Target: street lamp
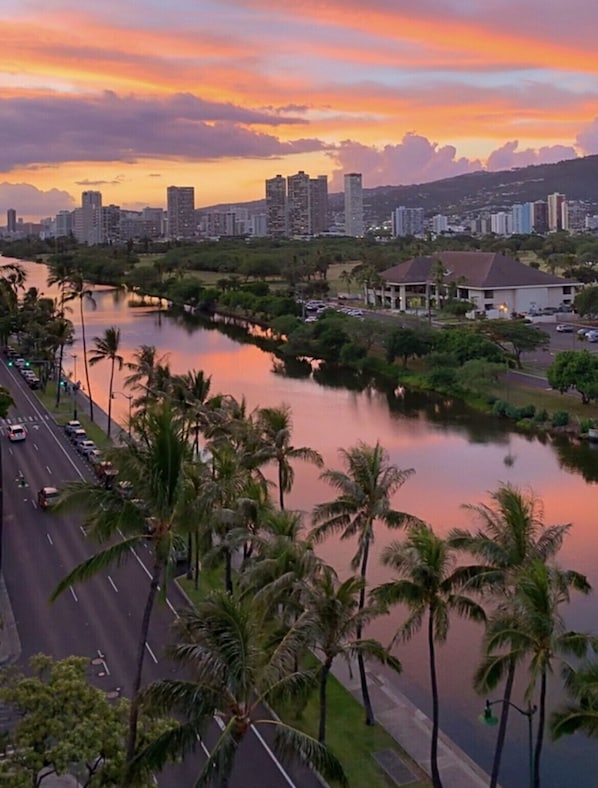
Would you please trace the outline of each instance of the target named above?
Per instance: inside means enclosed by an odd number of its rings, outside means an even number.
[[[490,727],[494,727],[498,724],[499,720],[492,712],[492,707],[496,704],[505,704],[514,709],[527,718],[528,724],[528,747],[529,769],[529,782],[530,788],[533,788],[534,782],[533,734],[532,723],[532,719],[537,710],[537,706],[529,704],[527,710],[520,707],[510,701],[499,699],[492,701],[486,699],[485,706],[483,712],[478,719],[484,724]]]
[[[128,437],[131,438],[131,418],[132,414],[131,412],[133,395],[127,394],[123,392],[119,391],[112,391],[112,397],[113,399],[117,393],[123,397],[128,400]]]
[[[77,381],[77,354],[70,354],[74,361],[74,378],[72,386],[73,400],[73,419],[76,420],[77,418],[77,389],[76,385]]]

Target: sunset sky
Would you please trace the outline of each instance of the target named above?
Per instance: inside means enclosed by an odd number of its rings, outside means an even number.
[[[598,51],[594,43],[598,9],[594,0],[571,0],[560,4],[537,0],[342,0],[101,0],[0,0],[3,21],[0,54],[0,225],[10,207],[22,218],[37,218],[79,206],[82,190],[102,190],[104,201],[128,208],[164,206],[167,185],[194,185],[197,207],[264,198],[264,178],[305,170],[312,176],[328,174],[330,192],[341,191],[343,172],[362,171],[364,187],[425,182],[485,167],[495,170],[598,153]]]

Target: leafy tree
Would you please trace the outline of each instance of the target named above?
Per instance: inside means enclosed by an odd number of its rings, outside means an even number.
[[[358,547],[351,563],[352,569],[359,569],[361,578],[366,582],[369,553],[374,537],[376,522],[390,528],[399,528],[412,521],[412,516],[391,508],[391,497],[413,473],[413,469],[401,469],[389,463],[388,453],[377,442],[375,446],[360,443],[351,449],[340,451],[347,471],[327,470],[321,475],[322,479],[338,490],[339,494],[335,500],[317,505],[313,510],[312,517],[315,526],[310,534],[317,543],[332,534],[341,533],[341,541],[357,537]],[[363,654],[357,654],[358,665],[367,726],[376,724],[368,688]],[[359,610],[365,609],[365,586],[361,589]],[[359,640],[363,634],[359,627],[355,634]]]
[[[212,594],[193,610],[185,611],[175,625],[176,643],[172,649],[173,659],[191,670],[191,681],[167,679],[153,683],[144,692],[144,703],[155,712],[174,711],[183,721],[177,728],[161,735],[140,754],[133,765],[135,769],[144,765],[159,768],[169,760],[194,748],[205,727],[215,714],[222,722],[222,732],[201,771],[195,786],[210,786],[215,778],[222,786],[227,785],[240,747],[253,726],[275,731],[274,748],[283,758],[300,758],[313,766],[326,777],[348,785],[341,764],[324,746],[309,736],[277,719],[261,717],[260,704],[279,698],[288,698],[306,690],[314,679],[309,672],[294,670],[295,654],[305,646],[306,630],[297,624],[281,636],[277,633],[268,608],[255,603],[250,597],[240,598],[222,592]]]
[[[591,400],[598,398],[598,359],[587,350],[577,351],[564,351],[557,353],[555,360],[547,369],[547,379],[552,388],[558,390],[561,394],[565,393],[570,389],[575,389],[580,393],[584,404],[588,404]]]
[[[465,568],[455,568],[455,556],[449,542],[435,535],[432,529],[423,522],[410,527],[405,542],[393,542],[385,548],[382,554],[382,562],[393,569],[397,578],[374,589],[374,598],[386,605],[405,604],[410,612],[407,619],[396,634],[394,640],[409,640],[422,626],[427,616],[427,635],[433,715],[433,723],[431,743],[431,769],[434,788],[443,788],[438,765],[439,701],[436,662],[436,644],[446,641],[451,613],[476,621],[485,621],[485,614],[481,606],[460,591],[469,578],[469,570]]]
[[[491,341],[495,343],[506,352],[511,351],[515,359],[518,368],[522,369],[521,358],[522,352],[529,352],[540,348],[547,347],[550,341],[550,336],[545,332],[538,329],[522,320],[504,320],[500,319],[486,321],[482,324],[480,329]]]
[[[11,395],[9,390],[1,385],[0,387],[0,417],[5,418],[8,414],[9,408],[14,405],[14,402]]]
[[[88,398],[90,410],[90,420],[94,422],[93,405],[93,397],[90,383],[87,350],[86,327],[84,313],[84,304],[87,303],[94,309],[96,308],[96,303],[94,299],[92,289],[88,287],[81,273],[77,272],[72,274],[68,282],[69,292],[64,296],[64,301],[75,300],[79,301],[83,356]]]
[[[124,776],[126,732],[129,701],[121,698],[116,704],[110,701],[105,692],[91,685],[88,680],[89,659],[72,656],[57,662],[50,656],[39,654],[29,660],[30,676],[5,669],[1,678],[0,699],[18,715],[16,723],[8,735],[8,745],[0,762],[0,783],[17,788],[37,787],[50,775],[73,775],[83,787],[119,784]],[[140,741],[145,744],[171,726],[166,720],[153,721],[143,714],[140,729]],[[154,784],[152,775],[146,770],[140,773],[138,785],[148,787]]]
[[[386,336],[385,341],[386,358],[389,363],[393,363],[396,357],[402,358],[403,368],[407,368],[407,362],[410,357],[421,357],[427,354],[430,350],[430,344],[426,336],[419,331],[409,328],[400,327],[393,330]]]
[[[576,312],[581,316],[592,317],[598,315],[598,286],[591,286],[589,287],[584,287],[581,291],[577,293],[574,299],[574,307]]]
[[[433,344],[435,352],[452,353],[460,366],[469,360],[482,358],[491,361],[502,361],[503,353],[495,344],[475,331],[468,329],[453,328],[449,330],[433,332]]]
[[[124,361],[123,356],[119,354],[120,344],[120,329],[113,326],[106,329],[103,336],[99,337],[94,337],[94,347],[91,352],[88,363],[92,366],[102,361],[106,360],[110,360],[110,373],[108,393],[108,413],[107,436],[110,437],[111,433],[113,388],[115,365],[121,371]]]

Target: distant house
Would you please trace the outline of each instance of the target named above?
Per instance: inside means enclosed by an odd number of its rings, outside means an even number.
[[[381,283],[368,287],[367,298],[369,303],[405,311],[438,307],[444,299],[451,298],[471,302],[477,314],[483,313],[488,318],[508,317],[514,314],[537,313],[544,309],[557,310],[562,307],[571,308],[576,291],[581,287],[580,283],[540,271],[503,254],[488,252],[468,252],[450,251],[427,257],[417,257],[399,264],[381,273]]]

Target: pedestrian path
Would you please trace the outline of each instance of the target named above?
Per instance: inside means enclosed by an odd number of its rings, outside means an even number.
[[[431,775],[430,760],[432,721],[399,690],[391,672],[384,672],[371,663],[367,669],[368,685],[377,721],[427,774]],[[487,788],[491,779],[461,748],[441,732],[438,751],[438,764],[444,788]],[[333,663],[333,674],[361,703],[361,687],[356,663],[349,668],[344,661],[338,660]],[[407,785],[414,780],[409,777],[407,768],[397,760],[396,769],[387,772],[396,785]]]

